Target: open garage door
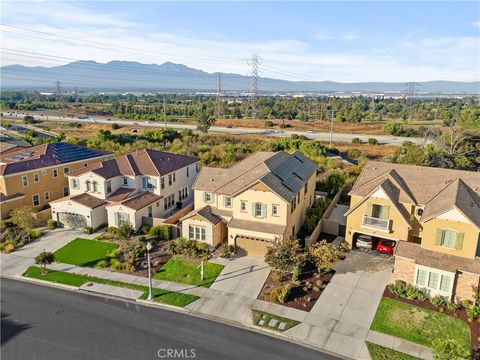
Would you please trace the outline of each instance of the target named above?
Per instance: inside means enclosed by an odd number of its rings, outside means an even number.
[[[63,212],[58,214],[57,218],[58,226],[63,228],[78,229],[84,229],[87,225],[85,216],[77,214]]]
[[[235,243],[236,245],[236,251],[242,254],[255,257],[263,258],[267,252],[268,248],[272,246],[272,242],[268,241],[264,239],[260,239],[244,237],[236,237]]]

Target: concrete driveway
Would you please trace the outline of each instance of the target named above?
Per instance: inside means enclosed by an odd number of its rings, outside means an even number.
[[[240,295],[248,298],[252,298],[256,299],[266,280],[270,271],[270,269],[268,265],[260,259],[252,257],[245,256],[231,259],[227,262],[223,270],[217,278],[210,288],[216,290],[226,293]]]

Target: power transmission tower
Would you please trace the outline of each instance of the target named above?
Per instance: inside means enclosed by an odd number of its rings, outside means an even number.
[[[215,118],[218,119],[222,116],[222,112],[221,93],[221,75],[222,74],[218,73],[217,84],[217,91],[215,109]]]
[[[164,124],[164,129],[167,130],[167,125],[166,108],[166,103],[165,94],[163,97],[163,108]]]
[[[410,109],[412,105],[414,98],[416,95],[416,91],[415,87],[418,86],[420,86],[420,84],[415,82],[410,82],[406,84],[407,86],[406,93],[407,105]]]
[[[249,75],[251,77],[250,84],[250,96],[249,105],[247,109],[247,116],[250,115],[254,119],[256,118],[258,111],[257,106],[258,88],[259,68],[261,61],[261,57],[257,54],[253,54],[250,59],[247,60],[247,64],[250,66],[250,70]]]
[[[330,135],[330,146],[332,146],[333,138],[333,125],[335,114],[335,110],[329,110],[331,117]]]
[[[56,81],[56,98],[59,103],[61,100],[61,83],[60,81]]]

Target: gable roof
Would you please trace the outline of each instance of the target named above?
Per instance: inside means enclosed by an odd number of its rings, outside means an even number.
[[[196,215],[198,215],[202,217],[207,221],[214,225],[222,221],[222,218],[218,216],[214,213],[214,209],[209,205],[207,205],[197,210],[192,211],[185,216],[180,219],[182,221],[186,219],[190,218]]]
[[[0,175],[7,175],[47,167],[98,157],[111,154],[110,152],[62,142],[50,143],[23,149],[0,156]]]
[[[192,189],[217,193],[231,196],[246,190],[255,183],[260,182],[264,184],[289,203],[308,180],[312,174],[316,173],[316,165],[307,158],[301,152],[297,151],[291,154],[281,151],[276,153],[270,152],[258,152],[250,156],[227,169],[223,169],[207,167],[203,167],[193,185]]]
[[[129,154],[123,155],[114,159],[93,164],[87,167],[70,172],[67,176],[78,176],[90,172],[94,173],[106,179],[122,175],[131,176],[141,175],[160,176],[167,174],[189,165],[197,162],[199,160],[193,157],[165,152],[149,149],[142,149]]]
[[[151,192],[145,191],[127,198],[120,202],[114,202],[108,205],[108,207],[121,205],[129,208],[134,210],[138,210],[142,209],[151,204],[163,198],[163,196],[157,195]]]
[[[419,166],[368,161],[349,194],[358,196],[369,197],[383,184],[387,183],[391,187],[390,194],[397,192],[399,194],[393,198],[400,203],[425,206],[420,222],[425,222],[444,213],[449,210],[455,208],[462,212],[476,227],[480,229],[480,173],[476,172]],[[353,212],[354,207],[348,213]]]
[[[96,208],[105,204],[108,202],[104,200],[91,195],[87,193],[81,193],[83,194],[72,195],[61,198],[56,200],[50,201],[50,203],[62,202],[68,200],[72,201],[92,209]]]

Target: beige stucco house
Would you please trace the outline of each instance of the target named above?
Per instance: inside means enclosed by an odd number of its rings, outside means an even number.
[[[102,225],[119,227],[123,222],[129,222],[137,231],[144,222],[145,218],[161,218],[166,217],[176,210],[192,203],[193,199],[192,185],[198,173],[198,159],[193,157],[175,154],[148,149],[144,149],[106,161],[96,163],[68,174],[70,191],[70,195],[51,202],[52,218],[58,221],[60,226],[73,227],[84,227],[89,226],[95,229]]]
[[[360,234],[370,235],[374,240],[389,239],[396,241],[395,262],[393,280],[402,280],[428,290],[431,295],[439,295],[454,299],[472,299],[472,286],[478,286],[480,277],[480,173],[454,170],[368,161],[350,193],[351,205],[347,213],[346,240],[353,248]]]
[[[258,152],[252,155],[227,169],[203,167],[193,186],[194,194],[194,210],[181,219],[182,235],[187,238],[205,242],[214,248],[224,243],[235,246],[236,250],[244,252],[252,256],[263,257],[274,241],[296,236],[303,223],[306,210],[313,204],[317,170],[316,165],[298,151],[291,154],[281,151],[276,153],[272,152]]]
[[[0,187],[1,219],[7,218],[12,209],[23,206],[30,206],[38,211],[47,208],[50,201],[69,195],[69,190],[67,174],[72,171],[83,168],[99,161],[113,158],[112,153],[78,145],[61,142],[50,143],[0,154]]]

